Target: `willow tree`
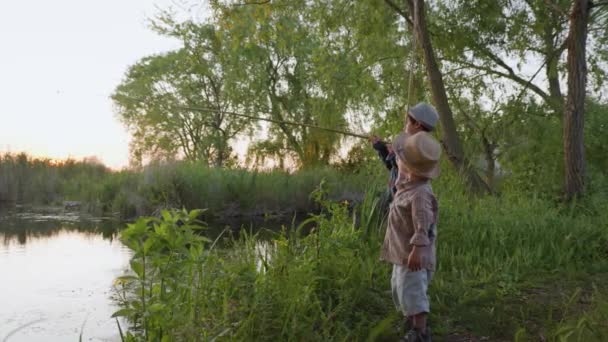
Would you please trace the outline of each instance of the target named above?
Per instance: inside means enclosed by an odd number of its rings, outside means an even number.
[[[400,43],[399,31],[393,14],[385,10],[381,3],[338,0],[334,1],[277,1],[237,6],[231,1],[213,1],[214,18],[222,39],[232,47],[231,92],[241,94],[242,102],[249,112],[277,120],[293,121],[340,129],[360,128],[356,123],[374,117],[385,117],[388,112],[394,113],[402,106],[405,51]],[[303,167],[328,163],[338,151],[343,139],[336,134],[304,127],[295,127],[275,123],[268,127],[267,136],[254,146],[253,150],[282,159],[290,159]]]
[[[288,121],[337,128],[347,127],[344,118],[346,105],[341,96],[336,96],[336,90],[321,83],[318,75],[322,66],[317,60],[324,57],[319,50],[319,37],[310,33],[311,25],[300,11],[304,3],[292,2],[279,5],[269,4],[254,6],[233,6],[229,3],[216,2],[213,6],[221,39],[231,47],[229,64],[231,74],[229,86],[235,94],[240,94],[241,105],[249,113],[275,120],[273,124],[268,125],[263,139],[251,147],[250,151],[283,160],[287,159],[302,167],[327,164],[339,147],[340,137],[333,133],[312,129],[302,126],[292,126],[280,122]]]
[[[400,122],[383,131],[393,133],[401,128],[405,104],[406,50],[396,15],[377,2],[353,2],[348,0],[316,1],[277,1],[248,5],[238,4],[234,1],[212,1],[213,16],[201,22],[191,20],[181,21],[168,12],[162,13],[155,21],[155,29],[163,34],[172,36],[184,42],[184,51],[195,51],[207,26],[214,27],[214,38],[223,48],[216,69],[221,70],[221,85],[224,98],[236,112],[275,120],[263,130],[258,130],[254,121],[248,125],[249,132],[256,141],[250,150],[255,154],[284,161],[289,160],[302,167],[325,164],[337,153],[343,141],[341,136],[326,131],[280,124],[280,121],[298,122],[337,129],[350,129],[359,130],[371,122]],[[166,120],[151,137],[160,137],[168,131],[167,123],[172,120]],[[175,66],[175,73],[182,73],[183,66]],[[197,99],[188,101],[199,106],[204,105]],[[177,97],[185,99],[192,95],[180,93]],[[180,129],[183,125],[177,122],[171,128]],[[133,105],[127,99],[122,105]],[[200,118],[193,115],[186,118]]]
[[[226,114],[235,108],[224,86],[224,66],[221,59],[223,46],[216,36],[213,26],[196,26],[196,39],[189,39],[190,28],[179,26],[163,33],[183,39],[184,47],[176,51],[143,58],[129,69],[124,79],[112,96],[117,108],[119,118],[131,131],[133,138],[131,148],[132,157],[139,159],[144,157],[163,158],[183,157],[188,160],[203,161],[215,166],[221,167],[229,160],[232,150],[228,142],[238,134],[251,129],[251,123],[245,119]],[[202,107],[210,110],[204,111],[188,109],[192,107]]]

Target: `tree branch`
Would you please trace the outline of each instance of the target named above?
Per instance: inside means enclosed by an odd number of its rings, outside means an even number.
[[[406,12],[398,6],[391,0],[385,0],[385,3],[390,7],[402,17],[405,19],[410,27],[413,27],[413,23],[412,19],[408,16]]]
[[[254,5],[258,5],[269,4],[271,0],[266,0],[264,1],[247,1],[243,3],[238,3],[232,5],[234,6],[239,6]]]
[[[489,74],[509,79],[521,85],[530,89],[536,93],[544,99],[548,103],[550,103],[550,97],[547,93],[537,86],[530,81],[532,80],[526,80],[517,75],[512,72],[508,73],[502,72],[491,68],[478,65],[470,62],[464,61],[457,61],[457,63],[467,66],[473,69],[487,72]],[[512,70],[511,68],[507,66],[508,68]]]
[[[559,8],[556,4],[549,0],[544,0],[545,4],[549,7],[555,12],[563,16],[567,17],[568,15],[563,9]]]
[[[482,48],[481,47],[481,51],[489,58],[497,64],[507,71],[507,74],[494,70],[494,74],[498,76],[504,77],[512,80],[519,84],[524,86],[524,88],[528,87],[540,96],[546,101],[550,104],[550,95],[548,94],[539,87],[531,83],[531,80],[536,76],[536,74],[529,81],[517,75],[511,67],[499,57],[488,49]],[[565,44],[557,50],[560,51],[562,47],[565,47]],[[485,71],[489,71],[489,68],[485,68]]]

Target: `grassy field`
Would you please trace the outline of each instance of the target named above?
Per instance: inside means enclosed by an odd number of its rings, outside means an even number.
[[[379,261],[379,251],[385,226],[379,222],[374,196],[370,196],[357,208],[358,218],[342,203],[328,201],[322,190],[313,195],[324,210],[299,227],[288,227],[270,238],[243,234],[237,239],[225,234],[221,242],[207,240],[193,231],[200,228],[194,217],[186,212],[164,213],[162,219],[142,219],[123,231],[122,239],[136,253],[132,262],[133,276],[117,279],[117,299],[123,309],[117,314],[128,317],[133,324],[126,339],[135,340],[274,340],[312,341],[396,340],[399,317],[391,302],[389,287],[390,266]],[[464,195],[460,185],[449,174],[434,185],[440,201],[440,219],[438,241],[439,266],[431,287],[432,308],[431,321],[436,341],[603,341],[608,339],[608,292],[603,284],[608,280],[608,217],[605,211],[606,197],[601,193],[592,194],[583,202],[566,206],[540,196],[513,192],[498,197],[474,198]]]

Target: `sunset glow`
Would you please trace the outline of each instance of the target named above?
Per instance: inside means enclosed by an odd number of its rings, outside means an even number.
[[[82,159],[86,157],[95,156],[112,168],[120,168],[128,165],[128,133],[115,117],[109,96],[120,81],[128,66],[144,56],[169,50],[180,46],[177,42],[158,36],[148,27],[147,20],[159,12],[155,6],[166,8],[172,5],[171,0],[157,0],[85,2],[75,0],[43,1],[39,0],[26,2],[0,2],[0,40],[3,52],[0,56],[0,92],[2,99],[0,106],[0,152],[25,152],[35,157]]]

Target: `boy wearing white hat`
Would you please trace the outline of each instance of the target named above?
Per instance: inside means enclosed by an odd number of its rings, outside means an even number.
[[[413,342],[424,341],[431,341],[430,331],[427,327],[427,316],[430,311],[430,304],[427,292],[435,267],[435,242],[437,234],[436,227],[438,212],[438,202],[431,189],[430,181],[438,176],[441,148],[438,142],[427,132],[421,130],[411,135],[408,121],[405,131],[394,140],[393,147],[399,171],[395,186],[397,190],[390,208],[386,233],[381,253],[382,259],[393,264],[391,283],[393,297],[396,307],[405,315],[408,325],[412,327],[407,333],[403,340]]]
[[[439,117],[437,112],[431,105],[424,103],[419,103],[408,110],[404,127],[404,131],[410,134],[414,134],[421,131],[430,132],[434,130],[437,124]],[[373,148],[377,151],[380,158],[390,172],[388,186],[388,190],[384,200],[387,204],[391,202],[396,190],[395,184],[398,174],[398,168],[392,146],[388,143],[381,141],[379,137],[374,135],[369,138]]]

